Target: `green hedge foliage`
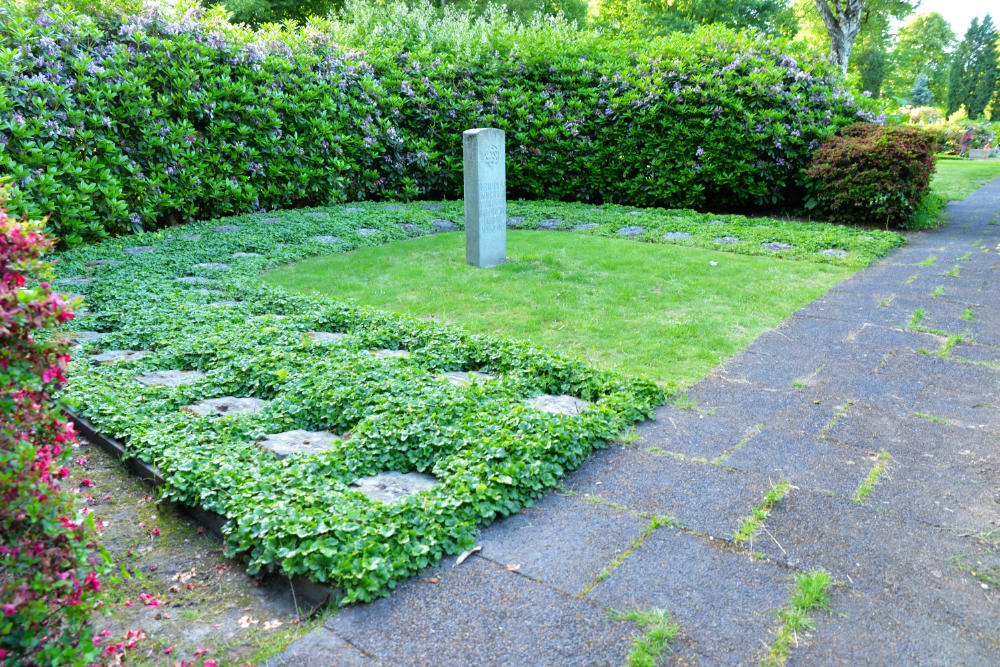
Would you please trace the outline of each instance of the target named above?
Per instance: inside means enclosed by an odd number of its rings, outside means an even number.
[[[794,195],[798,173],[819,143],[840,126],[871,114],[858,106],[828,63],[783,53],[779,45],[716,27],[645,43],[622,43],[556,26],[502,30],[502,18],[479,18],[464,41],[448,32],[450,50],[380,48],[364,52],[332,40],[335,35],[358,35],[334,23],[317,23],[305,29],[251,31],[194,10],[169,15],[151,9],[139,16],[99,20],[54,9],[32,20],[10,15],[0,25],[0,170],[14,181],[11,208],[37,215],[51,213],[54,232],[69,246],[115,234],[237,212],[369,198],[460,197],[462,130],[492,125],[507,132],[508,184],[510,197],[715,208],[775,205]],[[555,35],[558,48],[524,53],[508,38],[522,36],[527,45],[539,44],[538,34]],[[505,41],[490,41],[491,25]]]
[[[916,128],[884,126],[867,123],[858,123],[845,128],[816,152],[807,171],[810,202],[823,216],[836,221],[907,229],[917,225],[919,209],[930,192],[930,179],[935,169],[934,152],[937,140],[933,134]]]

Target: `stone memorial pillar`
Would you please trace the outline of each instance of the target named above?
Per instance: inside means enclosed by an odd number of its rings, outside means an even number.
[[[464,154],[464,181],[466,244],[466,262],[479,267],[489,267],[502,263],[506,258],[506,199],[504,131],[492,128],[477,128],[463,132]]]

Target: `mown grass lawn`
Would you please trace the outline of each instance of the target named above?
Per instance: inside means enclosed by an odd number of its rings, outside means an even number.
[[[599,366],[652,379],[673,390],[696,382],[712,368],[851,273],[852,269],[828,264],[760,257],[559,232],[508,231],[508,262],[493,269],[477,269],[464,263],[464,236],[461,232],[441,234],[310,259],[267,273],[266,282],[301,293],[319,293],[393,311],[460,324],[473,331],[515,337],[587,359]]]
[[[936,171],[932,179],[932,192],[947,200],[962,200],[987,182],[1000,176],[1000,161],[965,160],[961,159],[938,159]]]

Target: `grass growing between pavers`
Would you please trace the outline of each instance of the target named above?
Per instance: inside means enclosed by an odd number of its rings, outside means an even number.
[[[680,630],[680,625],[672,621],[672,615],[668,610],[660,608],[628,611],[609,610],[609,619],[614,620],[627,620],[632,621],[645,628],[645,634],[636,636],[626,661],[627,667],[655,667],[660,664],[662,656],[669,648],[670,643],[676,638]]]
[[[1000,161],[982,161],[951,159],[939,159],[931,183],[931,192],[947,200],[959,200],[964,199],[989,181],[1000,176]]]
[[[776,633],[775,639],[760,662],[761,667],[779,667],[787,663],[791,646],[795,643],[797,634],[808,631],[815,627],[815,621],[809,614],[815,610],[828,610],[830,605],[829,588],[832,582],[829,573],[819,570],[795,575],[791,598],[786,606],[777,612],[781,624]]]
[[[861,504],[873,491],[876,483],[888,464],[892,459],[891,455],[883,449],[878,455],[876,463],[864,480],[860,483],[853,496],[854,502]]]
[[[671,390],[687,386],[847,275],[847,270],[824,263],[790,261],[555,232],[511,232],[508,236],[508,262],[492,269],[479,269],[465,264],[462,234],[445,234],[344,254],[319,257],[269,273],[268,283],[302,294],[316,293],[349,299],[378,308],[460,324],[473,331],[520,338],[584,359],[601,367],[650,378]]]
[[[751,515],[746,518],[743,523],[733,536],[733,540],[738,546],[742,546],[749,542],[761,528],[764,522],[770,515],[771,509],[778,504],[791,489],[790,481],[783,480],[766,492],[760,504],[751,507]]]

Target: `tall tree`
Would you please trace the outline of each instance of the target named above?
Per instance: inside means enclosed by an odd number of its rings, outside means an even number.
[[[912,87],[908,101],[909,105],[913,107],[918,107],[931,106],[934,101],[934,96],[929,86],[929,80],[926,72],[921,72],[917,75]]]
[[[948,114],[956,111],[960,106],[965,105],[969,118],[974,119],[979,118],[997,94],[1000,83],[1000,52],[998,52],[998,33],[992,22],[991,17],[987,14],[981,23],[977,19],[973,20],[962,42],[956,50],[953,56],[949,79],[948,104]]]
[[[921,73],[926,75],[928,87],[936,100],[943,103],[947,98],[950,63],[950,51],[955,41],[955,35],[951,27],[941,14],[934,12],[918,14],[898,31],[894,47],[889,58],[888,71],[884,85],[885,92],[899,99],[905,98],[911,91],[911,87]]]
[[[855,41],[862,29],[868,24],[874,22],[888,22],[888,18],[902,18],[912,12],[916,0],[814,0],[815,8],[825,27],[830,44],[830,56],[840,67],[843,73],[847,74],[851,54]]]
[[[715,23],[723,24],[735,29],[750,28],[767,33],[794,34],[796,27],[789,0],[590,0],[590,14],[595,23],[645,34],[663,34],[675,31],[689,31],[699,25]]]

